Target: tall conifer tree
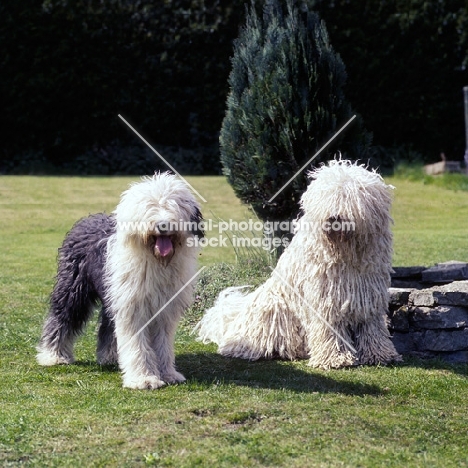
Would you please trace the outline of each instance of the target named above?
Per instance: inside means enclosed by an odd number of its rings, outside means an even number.
[[[235,42],[231,73],[229,79],[230,91],[227,102],[227,109],[220,134],[221,158],[224,172],[239,198],[252,206],[257,215],[264,220],[291,220],[297,215],[299,198],[308,186],[305,172],[299,174],[270,204],[268,200],[354,115],[343,93],[346,77],[345,66],[330,44],[325,25],[315,13],[308,11],[303,3],[296,0],[267,0],[261,13],[254,1],[247,12],[246,22]],[[340,135],[334,144],[313,161],[313,166],[330,159],[337,150],[352,159],[362,158],[370,141],[369,134],[360,130],[360,123],[346,130],[346,137]]]

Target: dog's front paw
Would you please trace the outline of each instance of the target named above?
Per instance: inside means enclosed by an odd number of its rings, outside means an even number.
[[[162,376],[163,380],[169,384],[173,384],[182,383],[186,381],[186,378],[180,373],[175,370],[170,371],[172,372],[164,373]]]
[[[142,389],[149,389],[151,390],[160,388],[167,383],[156,376],[142,376],[138,378],[134,377],[130,379],[124,379],[123,384],[123,388]]]
[[[318,356],[314,355],[311,356],[308,365],[312,367],[319,368],[327,370],[332,369],[337,369],[345,367],[349,367],[359,365],[359,361],[353,353],[349,352],[333,352],[327,355],[323,354]]]
[[[38,363],[42,366],[51,366],[63,364],[71,364],[75,362],[73,355],[65,353],[60,353],[53,351],[47,350],[49,349],[38,348],[38,353],[36,357]]]
[[[390,353],[386,355],[376,356],[372,356],[360,357],[360,363],[363,365],[382,365],[382,366],[393,363],[402,362],[403,359],[401,355],[395,352],[396,353]]]

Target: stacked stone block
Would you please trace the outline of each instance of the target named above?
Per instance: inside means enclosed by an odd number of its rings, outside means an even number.
[[[428,269],[421,267],[395,268],[390,290],[389,319],[389,327],[396,348],[402,355],[410,355],[426,358],[441,358],[450,362],[468,362],[468,264],[461,262],[447,262]]]

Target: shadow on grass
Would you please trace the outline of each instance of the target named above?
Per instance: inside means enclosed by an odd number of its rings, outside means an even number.
[[[410,367],[431,370],[437,369],[438,370],[444,370],[452,373],[457,374],[468,377],[468,363],[462,363],[464,362],[456,363],[449,362],[440,357],[426,358],[424,359],[419,357],[404,355],[403,358],[403,362],[398,364],[401,367]]]
[[[306,367],[306,361],[292,363],[288,361],[272,360],[249,361],[240,359],[227,358],[213,352],[198,352],[196,353],[181,353],[176,356],[177,369],[186,377],[188,381],[209,387],[214,384],[233,385],[244,387],[278,390],[284,389],[300,393],[332,393],[361,396],[368,395],[382,395],[386,393],[385,389],[373,384],[358,382],[355,374],[352,369],[332,371],[329,376],[322,371]],[[397,367],[411,367],[432,370],[443,370],[468,377],[468,364],[451,364],[439,359],[420,359],[412,357],[405,357],[404,362],[396,364]],[[91,360],[76,361],[72,366],[61,366],[57,372],[61,371],[65,373],[75,366],[83,369],[90,370],[106,374],[120,374],[118,365],[108,365],[102,366]]]
[[[116,373],[120,372],[119,368],[117,364],[101,365],[95,361],[91,360],[76,360],[71,366],[81,367],[102,372],[103,373]],[[67,365],[62,367],[68,367]]]
[[[238,359],[226,358],[218,354],[205,352],[194,354],[179,354],[176,359],[178,370],[184,374],[187,379],[208,386],[218,382],[227,385],[231,384],[255,388],[284,389],[302,393],[340,393],[348,395],[379,395],[385,393],[379,386],[351,381],[353,375],[342,373],[343,378],[339,379],[323,375],[322,371],[315,371],[311,368],[307,371],[299,369],[296,365],[290,362],[277,360],[249,361]]]
[[[276,390],[285,389],[300,393],[338,393],[348,395],[379,395],[385,393],[379,386],[356,382],[352,382],[353,377],[351,373],[345,374],[346,370],[341,373],[342,379],[324,375],[322,371],[315,371],[309,368],[305,370],[298,369],[296,364],[286,361],[275,360],[249,361],[238,359],[226,358],[215,353],[204,352],[202,353],[178,354],[176,358],[177,369],[187,378],[188,382],[196,383],[208,387],[214,384],[233,385],[242,387],[261,388]],[[102,366],[91,360],[80,360],[69,366],[62,366],[57,372],[68,373],[73,367],[106,374],[114,374],[120,372],[117,365],[108,365]]]

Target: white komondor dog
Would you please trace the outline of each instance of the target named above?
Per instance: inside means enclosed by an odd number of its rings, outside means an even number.
[[[66,237],[60,250],[57,280],[51,296],[49,313],[44,326],[36,360],[42,365],[70,364],[74,361],[73,350],[75,340],[99,303],[102,307],[98,336],[97,357],[100,364],[118,364],[123,374],[123,387],[156,389],[167,383],[183,382],[186,378],[175,369],[174,338],[177,325],[185,309],[191,304],[193,296],[193,279],[197,269],[198,248],[193,247],[193,236],[203,236],[201,215],[199,206],[186,183],[168,173],[163,173],[134,184],[123,195],[113,215],[97,214],[78,221]]]
[[[391,268],[392,242],[390,209],[391,205],[391,189],[376,172],[367,171],[363,166],[342,160],[336,160],[310,173],[312,180],[300,203],[304,214],[298,222],[298,229],[292,241],[279,260],[269,279],[253,292],[245,293],[242,288],[229,288],[221,293],[214,306],[208,310],[196,328],[202,341],[216,343],[222,355],[252,360],[275,358],[292,359],[308,357],[311,366],[327,369],[360,364],[384,364],[402,359],[391,342],[386,323]]]

